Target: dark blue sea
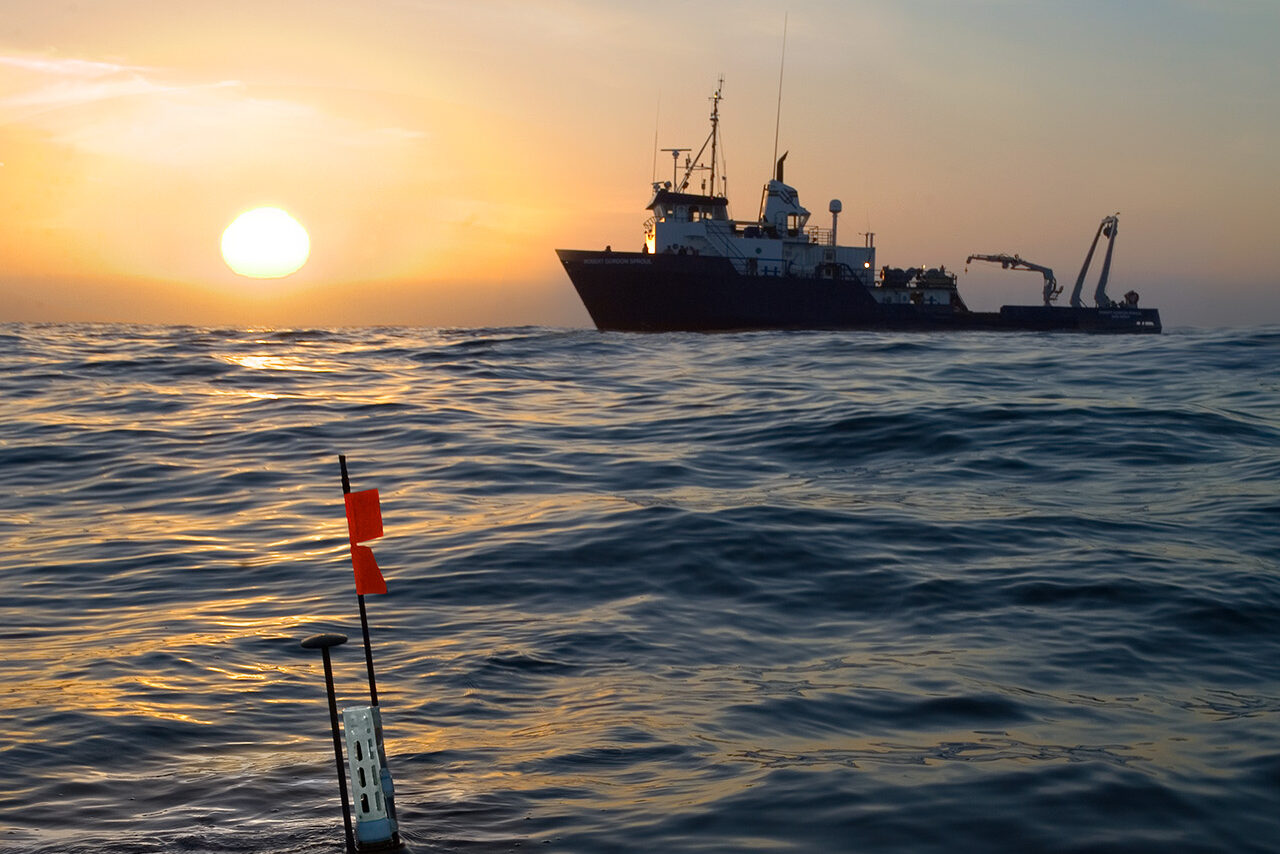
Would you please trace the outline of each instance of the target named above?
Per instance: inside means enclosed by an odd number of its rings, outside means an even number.
[[[1161,336],[815,333],[636,335],[542,328],[273,330],[87,325],[3,325],[0,336],[0,850],[7,853],[340,852],[343,835],[321,661],[298,641],[327,630],[352,636],[333,659],[341,708],[369,703],[337,459],[347,455],[353,489],[379,489],[386,535],[371,543],[390,591],[366,599],[401,827],[414,854],[430,852],[1280,852],[1280,328],[1170,331]]]

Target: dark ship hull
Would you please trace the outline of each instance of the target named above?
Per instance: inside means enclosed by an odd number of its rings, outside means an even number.
[[[598,330],[647,332],[791,329],[852,329],[914,331],[1065,331],[1099,333],[1161,333],[1158,309],[1127,307],[1102,308],[1035,306],[1003,306],[999,312],[971,312],[958,301],[949,305],[880,303],[863,283],[853,278],[783,275],[743,275],[729,259],[721,256],[556,250],[567,273]]]

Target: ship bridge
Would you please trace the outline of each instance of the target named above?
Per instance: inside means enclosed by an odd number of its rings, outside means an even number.
[[[728,214],[728,201],[725,197],[676,192],[669,189],[669,185],[659,185],[648,207],[653,214],[646,226],[645,252],[715,251],[719,254],[730,254],[722,244],[730,229]]]
[[[675,192],[663,186],[657,189],[652,200],[647,206],[652,212],[656,222],[697,222],[705,219],[720,220],[728,220],[728,198],[686,193]]]

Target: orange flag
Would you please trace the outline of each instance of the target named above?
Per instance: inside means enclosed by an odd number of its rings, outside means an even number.
[[[371,549],[357,544],[383,536],[383,530],[378,491],[373,489],[344,494],[345,505],[355,582],[358,595],[373,594],[386,594],[387,588]]]
[[[363,542],[383,536],[382,521],[378,491],[373,489],[348,493],[344,497],[349,533],[352,544]]]
[[[386,583],[380,572],[371,549],[364,546],[352,545],[352,560],[355,578],[355,582],[358,595],[387,593]]]

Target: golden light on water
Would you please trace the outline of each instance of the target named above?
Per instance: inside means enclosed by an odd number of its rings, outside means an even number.
[[[304,632],[308,626],[335,621],[335,616],[318,609],[281,613],[274,593],[170,608],[164,612],[164,625],[151,627],[154,614],[146,609],[117,610],[118,621],[93,633],[68,631],[66,641],[28,650],[26,665],[13,670],[18,680],[9,690],[6,698],[19,706],[39,705],[108,717],[148,718],[204,725],[216,725],[219,717],[207,706],[212,696],[225,703],[246,693],[277,690],[292,679],[314,683],[316,663],[300,658],[283,660],[239,656],[230,650],[246,638],[286,637]],[[164,668],[149,663],[162,658],[168,663]]]
[[[240,214],[223,233],[221,243],[222,255],[228,266],[239,275],[254,278],[281,278],[297,271],[306,263],[310,253],[310,239],[304,227],[286,211],[273,207],[261,207]]]
[[[307,373],[321,373],[330,372],[338,369],[336,365],[304,360],[302,357],[252,354],[220,356],[222,361],[252,370],[277,371],[295,371]]]

